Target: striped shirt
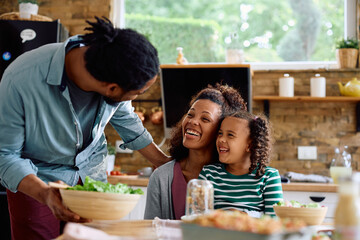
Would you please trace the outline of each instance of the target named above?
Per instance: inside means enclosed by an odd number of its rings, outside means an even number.
[[[280,175],[277,169],[269,167],[265,167],[265,172],[263,176],[256,178],[255,171],[250,174],[238,175],[234,175],[230,173],[225,169],[225,165],[220,163],[204,166],[199,176],[199,179],[209,180],[214,185],[214,209],[237,209],[246,212],[251,216],[256,217],[261,217],[261,215],[266,214],[272,216],[276,216],[272,205],[283,199],[283,195]]]

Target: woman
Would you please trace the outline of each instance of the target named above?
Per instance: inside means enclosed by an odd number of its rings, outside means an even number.
[[[194,97],[190,103],[191,107],[174,129],[172,135],[169,152],[175,160],[167,163],[156,169],[150,178],[147,191],[147,198],[144,219],[151,219],[158,217],[162,219],[178,219],[185,214],[185,203],[187,182],[193,179],[197,178],[204,165],[217,161],[218,157],[215,144],[220,121],[224,115],[239,110],[246,110],[246,104],[237,90],[226,85],[217,84],[215,87],[209,86],[201,91]]]

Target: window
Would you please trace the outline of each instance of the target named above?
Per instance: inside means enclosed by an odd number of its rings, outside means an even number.
[[[176,47],[182,47],[186,58],[192,63],[207,62],[225,62],[227,49],[242,49],[247,62],[251,63],[254,67],[262,67],[265,61],[267,66],[273,66],[277,69],[292,66],[293,69],[296,64],[316,66],[314,64],[329,68],[335,61],[335,42],[346,34],[355,37],[355,31],[348,31],[356,28],[355,19],[355,14],[346,14],[349,8],[355,12],[356,0],[333,0],[329,1],[317,0],[293,0],[283,1],[261,0],[198,0],[174,1],[154,0],[150,2],[146,0],[113,0],[122,2],[126,7],[120,7],[125,13],[125,19],[126,27],[133,28],[146,35],[158,50],[161,63],[175,63],[177,54]]]

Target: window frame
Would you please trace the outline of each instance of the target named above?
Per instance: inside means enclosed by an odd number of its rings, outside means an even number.
[[[292,62],[258,62],[260,63],[252,62],[245,62],[251,65],[252,70],[274,70],[307,69],[317,69],[321,68],[328,69],[334,69],[338,68],[336,61],[296,61]],[[357,16],[357,0],[344,0],[344,39],[353,38],[357,38]],[[121,28],[125,28],[125,0],[111,0],[112,7],[111,8],[110,17],[115,26]]]

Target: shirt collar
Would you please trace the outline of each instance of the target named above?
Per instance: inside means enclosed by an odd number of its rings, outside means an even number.
[[[82,43],[82,39],[80,35],[76,35],[67,39],[66,41],[62,43],[60,47],[56,50],[50,64],[48,77],[47,78],[47,83],[51,85],[59,86],[60,90],[64,91],[66,87],[66,82],[63,76],[65,63],[65,58],[66,50],[69,50],[77,46]]]

